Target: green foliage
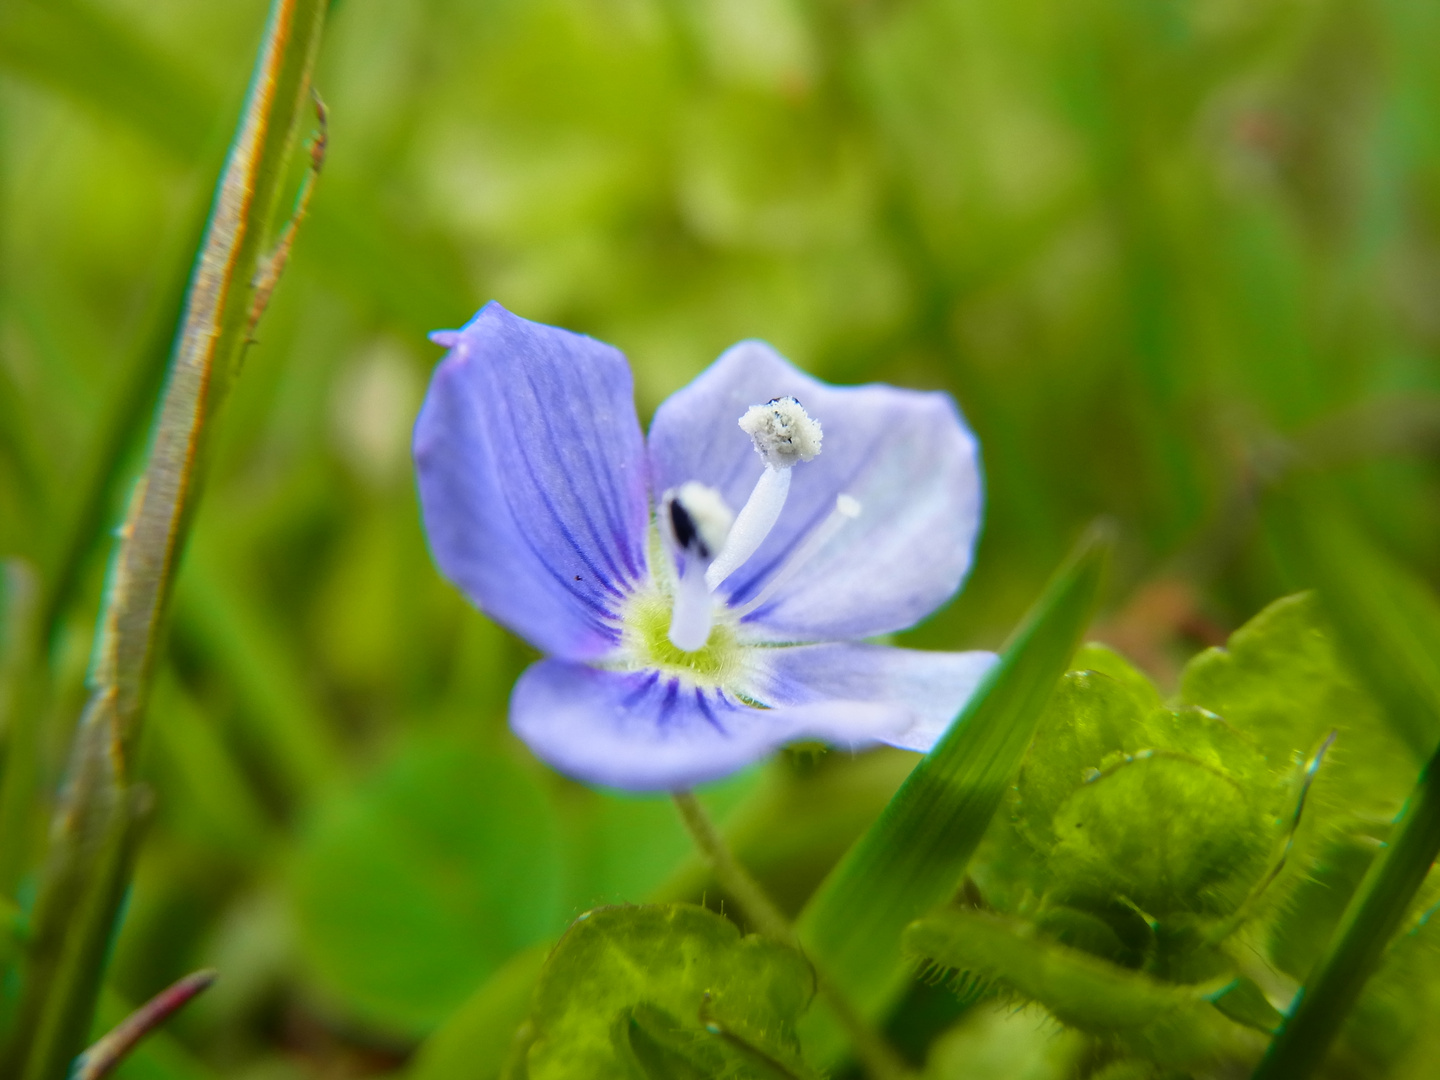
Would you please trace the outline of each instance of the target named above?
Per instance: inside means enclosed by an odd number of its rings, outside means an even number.
[[[462,322],[486,300],[615,342],[633,359],[642,417],[737,339],[763,336],[820,378],[950,390],[980,437],[987,484],[984,539],[964,594],[901,641],[941,649],[998,647],[1084,521],[1106,513],[1120,522],[1119,567],[1092,632],[1109,644],[1079,651],[961,882],[956,860],[910,859],[924,889],[877,871],[861,883],[896,901],[883,936],[836,904],[830,940],[895,956],[901,926],[958,889],[1045,946],[1063,945],[1167,987],[1236,986],[1214,1002],[1243,1048],[1195,1071],[1245,1073],[1269,1023],[1249,987],[1282,1009],[1323,952],[1433,745],[1440,637],[1430,584],[1440,579],[1440,350],[1431,298],[1440,240],[1440,8],[1428,1],[1219,3],[727,0],[347,0],[331,3],[316,83],[332,113],[331,156],[290,267],[227,408],[196,533],[181,570],[138,771],[156,803],[112,955],[108,1001],[137,1002],[188,970],[219,962],[223,978],[169,1033],[202,1071],[239,1078],[398,1073],[423,1031],[436,1030],[413,1066],[428,1080],[493,1080],[527,1004],[539,957],[566,918],[596,903],[718,899],[665,802],[622,799],[531,774],[503,807],[455,777],[381,796],[430,746],[511,774],[522,753],[505,732],[505,700],[529,653],[440,582],[427,553],[408,472],[407,435],[437,351],[423,335]],[[31,914],[48,819],[80,703],[108,550],[139,464],[186,280],[265,17],[266,0],[9,0],[0,14],[0,554],[35,568],[44,631],[3,627],[0,695],[24,720],[0,717],[0,908]],[[737,854],[792,915],[878,815],[914,763],[912,755],[800,752],[718,796]],[[1050,1016],[965,998],[912,1031],[936,1078],[1176,1080],[1178,1074]],[[1408,912],[1326,1067],[1330,1076],[1428,1080],[1439,1057],[1440,962],[1432,925]],[[324,824],[354,815],[334,869],[384,896],[352,896],[304,874]],[[477,870],[541,831],[537,866],[496,885]],[[493,887],[503,910],[551,913],[535,944],[508,919],[459,909]],[[303,902],[309,887],[333,897],[344,956]],[[170,1048],[127,1065],[137,1078],[184,1076]],[[1220,648],[1186,660],[1285,592],[1320,589],[1267,610]],[[1308,759],[1337,730],[1292,833]],[[0,944],[0,1025],[20,989]],[[669,1048],[667,1023],[630,1008],[635,1027]]]
[[[479,754],[461,744],[443,741],[415,744],[364,786],[321,805],[299,842],[291,871],[301,947],[324,987],[364,1017],[401,1031],[425,1031],[450,1012],[513,953],[558,931],[564,922],[561,842],[554,812],[532,776],[501,758]]]
[[[814,993],[814,976],[808,963],[796,952],[757,936],[742,937],[735,925],[702,907],[680,905],[600,908],[582,915],[564,935],[541,971],[528,1024],[507,1076],[544,1080],[582,1075],[600,1080],[685,1080],[724,1076],[740,1080],[778,1080],[813,1076],[802,1062],[795,1025]]]
[[[1055,685],[1089,618],[1110,553],[1110,537],[1097,528],[1083,538],[1024,620],[997,664],[938,743],[914,769],[874,825],[853,846],[802,912],[798,929],[802,941],[830,980],[863,1010],[875,1015],[896,995],[900,932],[910,919],[953,892],[1001,801]],[[817,1026],[811,1037],[821,1044],[827,1039],[825,1028]]]
[[[1217,1059],[1253,1060],[1257,1044],[1247,1029],[1270,1034],[1281,1021],[1270,971],[1303,980],[1322,952],[1378,848],[1406,785],[1408,750],[1382,710],[1347,670],[1331,629],[1313,594],[1279,600],[1234,634],[1226,647],[1207,650],[1186,666],[1177,706],[1167,707],[1115,654],[1086,648],[1076,658],[1105,667],[1071,671],[1049,703],[999,824],[973,866],[980,897],[998,911],[942,909],[907,930],[906,949],[962,980],[1041,1005],[1066,1025],[1120,1043],[1137,1065],[1187,1069]],[[1407,1032],[1417,1005],[1394,994],[1398,977],[1428,984],[1423,948],[1396,946],[1394,959],[1367,993],[1342,1054],[1365,1069],[1394,1064],[1396,1043],[1365,1034],[1378,1028]],[[1306,762],[1331,730],[1336,734],[1324,757]]]
[[[423,1045],[407,1073],[407,1080],[452,1080],[459,1077],[494,1077],[500,1074],[520,1030],[528,1017],[532,992],[546,959],[548,949],[536,947],[519,952],[498,972],[479,987]]]
[[[994,982],[1009,993],[1044,1005],[1057,1019],[1080,1030],[1119,1039],[1152,1060],[1183,1065],[1210,1057],[1226,1023],[1207,998],[1222,986],[1179,987],[1095,958],[1083,951],[1040,938],[1032,925],[1009,922],[986,913],[949,910],[916,922],[905,932],[905,946],[914,954],[983,982]]]
[[[1334,750],[1316,779],[1313,797],[1330,811],[1382,823],[1390,821],[1413,780],[1416,761],[1374,700],[1342,663],[1333,634],[1315,596],[1305,593],[1276,602],[1234,634],[1225,649],[1213,649],[1199,655],[1186,667],[1181,686],[1181,699],[1217,713],[1256,742],[1273,769],[1281,770],[1315,750],[1331,731],[1337,732]]]

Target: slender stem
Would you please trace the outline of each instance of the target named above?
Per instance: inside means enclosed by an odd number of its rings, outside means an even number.
[[[799,950],[799,940],[789,921],[750,874],[738,861],[716,826],[691,791],[678,791],[671,794],[682,820],[700,852],[721,886],[739,905],[750,922],[764,935]],[[911,1072],[896,1053],[825,976],[823,972],[815,968],[817,988],[848,1034],[857,1055],[874,1080],[904,1080]]]
[[[23,1080],[62,1080],[85,1045],[148,801],[148,793],[134,781],[134,760],[177,566],[196,507],[216,414],[236,373],[288,247],[288,232],[275,252],[265,252],[287,161],[309,87],[327,7],[325,0],[274,0],[238,130],[218,185],[153,429],[145,470],[135,487],[111,565],[89,679],[91,694],[72,744],[67,780],[53,820],[50,846],[40,878],[16,1019],[0,1071]]]
[[[1307,983],[1302,987],[1288,1016],[1251,1080],[1304,1080],[1320,1064],[1402,920],[1440,850],[1440,750],[1426,764],[1412,796],[1395,824],[1391,839],[1367,873]]]
[[[74,1062],[70,1080],[101,1080],[116,1068],[137,1044],[202,992],[214,983],[218,973],[207,969],[185,976],[157,994],[99,1040]]]

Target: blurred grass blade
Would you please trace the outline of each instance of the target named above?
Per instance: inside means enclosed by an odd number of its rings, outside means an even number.
[[[37,646],[42,604],[37,576],[29,563],[13,558],[0,565],[0,600],[4,600],[0,621],[0,733],[4,739],[4,765],[0,775],[0,900],[13,900],[31,851],[31,809],[39,784],[37,752],[42,673],[43,667]]]
[[[77,731],[65,793],[53,824],[50,850],[41,878],[15,1036],[4,1063],[4,1075],[22,1080],[61,1080],[85,1044],[103,975],[104,959],[128,877],[144,793],[133,785],[132,763],[174,572],[197,499],[211,431],[209,422],[224,399],[254,328],[257,271],[274,269],[266,244],[297,122],[309,98],[311,77],[327,5],[323,0],[274,0],[239,130],[227,158],[187,297],[186,310],[159,409],[145,472],[137,483],[113,561],[91,669],[91,696]]]
[[[123,111],[156,142],[187,160],[198,156],[217,130],[213,90],[138,38],[125,24],[86,0],[9,0],[0,11],[0,64],[68,93],[99,112]]]
[[[75,1061],[70,1080],[102,1080],[116,1069],[139,1042],[214,983],[217,974],[212,970],[203,970],[185,976],[157,994],[99,1040]]]
[[[1424,581],[1389,556],[1358,528],[1343,503],[1317,478],[1298,478],[1283,492],[1272,493],[1265,507],[1268,534],[1285,571],[1297,586],[1316,587],[1344,645],[1347,657],[1385,706],[1390,720],[1421,761],[1430,756],[1440,738],[1440,603]]]
[[[1440,729],[1440,603],[1424,584],[1392,561],[1355,527],[1318,480],[1304,479],[1272,497],[1266,513],[1273,541],[1288,570],[1316,587],[1357,671],[1384,705],[1396,727],[1418,751],[1430,752]],[[1370,867],[1255,1074],[1253,1080],[1302,1080],[1320,1065],[1409,908],[1440,851],[1440,753],[1431,757],[1381,853]]]
[[[855,844],[821,886],[802,913],[796,929],[806,950],[841,992],[872,1018],[888,1004],[904,976],[900,942],[905,925],[952,896],[1027,748],[1042,711],[1087,627],[1111,545],[1108,530],[1095,526],[1085,536],[1015,632],[1000,661],[937,746],[921,760],[871,828]]]

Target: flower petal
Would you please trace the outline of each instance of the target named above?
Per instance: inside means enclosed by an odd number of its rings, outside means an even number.
[[[430,547],[443,573],[482,609],[544,651],[576,659],[599,658],[612,650],[619,637],[614,614],[620,599],[644,572],[648,505],[642,436],[634,408],[629,367],[619,350],[587,337],[520,319],[492,301],[460,332],[446,338],[452,349],[437,368],[415,427],[414,446],[421,505]]]
[[[702,689],[660,672],[616,672],[548,658],[532,665],[518,680],[511,698],[510,726],[538,757],[560,771],[585,782],[631,790],[680,790],[730,774],[792,740],[813,738],[848,746],[862,746],[901,732],[911,719],[908,712],[883,701],[804,704],[791,708],[763,709],[744,704],[723,691]]]
[[[980,651],[956,653],[913,650],[857,643],[829,643],[824,644],[750,650],[747,696],[775,706],[818,706],[822,703],[885,703],[905,711],[908,723],[900,730],[881,737],[881,741],[901,748],[927,752],[949,726],[998,659],[996,654]]]
[[[745,618],[747,640],[809,641],[866,637],[908,628],[955,593],[969,569],[981,517],[982,487],[977,444],[949,396],[883,386],[835,387],[801,372],[761,341],[741,342],[658,409],[649,434],[650,470],[655,491],[694,479],[718,489],[735,509],[743,505],[761,472],[761,460],[737,421],[749,406],[783,395],[795,396],[823,427],[823,448],[817,459],[794,467],[788,500],[776,526],[755,554],[719,587],[734,606],[760,600]],[[837,495],[857,499],[861,509],[793,570],[782,570],[785,559],[835,511]],[[765,593],[766,582],[780,573],[773,595]]]

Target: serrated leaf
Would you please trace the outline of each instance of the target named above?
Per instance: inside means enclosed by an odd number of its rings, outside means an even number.
[[[1286,771],[1312,752],[1331,730],[1338,732],[1335,749],[1316,779],[1312,802],[1317,806],[1387,821],[1396,811],[1413,774],[1413,757],[1372,698],[1355,680],[1342,661],[1329,624],[1314,594],[1305,593],[1277,600],[1233,634],[1225,647],[1208,649],[1190,662],[1182,676],[1181,699],[1221,715],[1230,725],[1254,740],[1275,770]]]
[[[1023,621],[996,666],[936,747],[918,764],[877,821],[850,850],[803,910],[797,929],[809,953],[848,998],[871,1015],[882,1009],[902,983],[900,936],[906,924],[953,893],[1016,772],[1044,708],[1087,626],[1110,548],[1108,535],[1093,530],[1080,544]],[[834,1028],[818,1020],[814,1037],[826,1055],[838,1045]]]
[[[721,916],[691,904],[599,908],[580,917],[567,931],[547,961],[536,987],[527,1040],[511,1073],[537,1080],[585,1077],[589,1080],[647,1080],[652,1076],[723,1076],[737,1080],[772,1080],[813,1075],[802,1062],[795,1024],[814,994],[814,973],[796,951],[756,935],[742,937],[738,928]]]

